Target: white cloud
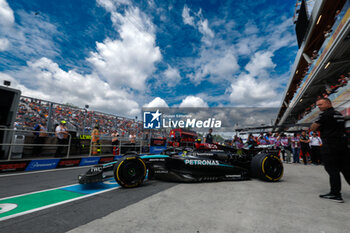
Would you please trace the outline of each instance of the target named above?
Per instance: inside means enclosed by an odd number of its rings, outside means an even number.
[[[6,0],[0,0],[0,34],[1,36],[9,34],[8,31],[11,30],[15,20],[13,11],[8,4]],[[0,52],[3,51],[8,50],[10,46],[11,43],[10,42],[7,38],[1,38],[0,36]]]
[[[281,23],[272,22],[263,28],[259,29],[253,22],[249,22],[245,25],[245,29],[238,39],[238,42],[234,45],[237,49],[238,55],[245,55],[250,56],[255,53],[263,47],[268,51],[273,53],[277,50],[283,47],[290,47],[296,45],[296,41],[295,36],[290,32],[293,31],[293,26],[292,22],[289,17],[288,19],[284,19]]]
[[[97,0],[97,4],[103,7],[108,11],[110,12],[114,11],[121,5],[130,5],[131,3],[131,1],[129,0]]]
[[[13,10],[11,9],[6,1],[7,0],[0,0],[0,25],[8,27],[8,26],[12,26],[12,23],[13,25],[15,19],[14,16]]]
[[[147,107],[151,108],[156,107],[168,107],[168,105],[165,100],[159,97],[154,98],[150,103],[144,105],[143,107]]]
[[[188,5],[184,5],[183,11],[182,12],[182,16],[184,24],[187,24],[192,26],[195,27],[194,18],[195,17],[190,16],[190,9],[186,6]]]
[[[98,109],[103,109],[106,111],[117,113],[122,113],[128,115],[133,115],[139,111],[139,105],[132,99],[134,98],[131,94],[124,90],[113,87],[108,83],[103,81],[95,74],[82,75],[71,69],[67,72],[63,70],[55,63],[49,59],[43,58],[33,62],[28,62],[28,66],[35,75],[33,81],[37,86],[36,91],[47,97],[46,98],[59,102],[69,102],[82,106],[87,103],[93,108]]]
[[[200,57],[195,60],[194,65],[195,72],[189,76],[192,82],[197,85],[203,81],[203,80],[207,80],[213,83],[217,83],[223,80],[231,80],[235,72],[239,70],[239,66],[236,57],[235,57],[233,48],[225,47],[220,49],[210,48],[206,48],[202,50]]]
[[[277,94],[275,90],[277,84],[274,84],[272,79],[255,79],[251,74],[242,73],[237,79],[232,82],[231,87],[232,92],[229,97],[230,101],[236,104],[250,106],[248,105],[259,106],[265,102],[269,102],[277,97]]]
[[[240,38],[237,44],[235,44],[235,46],[239,55],[248,55],[248,56],[257,51],[264,42],[264,38],[263,37],[259,37],[255,34],[251,34],[253,35],[248,35],[250,36]]]
[[[108,37],[102,43],[96,42],[96,51],[92,52],[87,59],[93,66],[92,73],[82,74],[74,70],[64,70],[50,58],[59,53],[51,37],[59,33],[56,26],[46,21],[46,17],[42,15],[36,17],[23,11],[18,12],[22,24],[15,25],[9,38],[10,43],[17,46],[17,53],[23,53],[22,59],[28,60],[27,66],[15,71],[10,71],[5,76],[3,72],[1,76],[12,80],[14,85],[26,95],[62,103],[69,102],[79,106],[90,105],[92,109],[128,116],[134,116],[140,112],[139,106],[136,95],[133,90],[144,90],[146,79],[155,71],[155,63],[161,60],[160,48],[155,45],[155,28],[149,18],[137,8],[128,5],[122,15],[114,10],[122,4],[127,5],[130,1],[114,1],[102,0],[98,2],[111,13],[111,20],[114,27],[119,33],[120,39],[114,40]],[[49,55],[36,60],[41,53]],[[5,39],[0,45],[5,48]],[[172,78],[170,72],[168,77]],[[145,94],[141,92],[138,96]],[[37,55],[32,57],[28,55]]]
[[[267,43],[269,44],[269,48],[268,50],[273,52],[283,47],[287,47],[294,46],[296,45],[297,41],[295,38],[295,35],[290,32],[290,31],[293,27],[292,19],[291,21],[289,17],[288,19],[285,19],[282,23],[277,25],[273,25],[268,28],[270,30],[268,36],[265,38]]]
[[[255,34],[259,32],[259,30],[255,24],[253,23],[255,22],[250,21],[245,25],[245,29],[243,33],[248,35]]]
[[[62,39],[64,37],[63,33],[59,32],[56,25],[50,22],[48,18],[44,15],[40,15],[36,16],[30,13],[24,12],[23,10],[19,10],[15,13],[17,14],[19,23],[17,25],[16,23],[10,28],[2,28],[0,25],[0,36],[2,32],[8,41],[10,46],[6,49],[11,53],[13,57],[24,60],[39,59],[37,58],[46,57],[52,58],[60,55],[60,51],[58,46],[54,43],[54,38]]]
[[[7,40],[9,39],[4,38],[0,38],[0,51],[4,51],[8,49],[10,45],[9,41]]]
[[[202,98],[194,96],[188,96],[183,100],[182,99],[181,105],[180,103],[179,107],[208,107],[208,105]]]
[[[238,58],[249,57],[250,61],[244,67],[247,72],[243,72],[233,79],[231,82],[230,88],[227,88],[225,95],[229,95],[228,99],[235,105],[248,106],[274,107],[279,106],[281,95],[277,88],[281,88],[283,78],[275,79],[273,72],[276,67],[272,59],[278,49],[285,47],[290,47],[295,45],[295,38],[291,35],[292,27],[293,26],[290,20],[281,17],[281,19],[277,19],[279,22],[274,21],[264,26],[264,28],[257,27],[253,22],[249,22],[245,25],[245,29],[243,33],[238,35],[237,42],[234,46]]]
[[[237,52],[231,44],[226,44],[224,40],[215,37],[215,33],[209,26],[209,21],[204,17],[201,9],[192,17],[193,21],[192,26],[196,27],[202,35],[202,44],[199,49],[199,56],[196,58],[187,62],[193,71],[187,75],[193,84],[198,85],[205,80],[217,84],[220,82],[227,80],[231,80],[235,72],[236,72],[240,69],[236,56]],[[213,21],[214,28],[220,26],[225,26],[225,20]],[[186,5],[183,11],[189,12],[190,10]],[[233,22],[229,22],[230,26],[234,25]]]
[[[27,88],[23,85],[18,82],[18,80],[17,80],[11,76],[5,73],[0,72],[0,85],[2,85],[5,80],[11,82],[11,86],[9,87],[16,89],[18,89],[22,91],[22,95],[23,93],[23,91],[27,93],[28,93],[29,89]]]
[[[34,97],[61,103],[73,103],[78,106],[90,105],[92,109],[98,110],[111,113],[119,114],[123,116],[133,116],[140,113],[139,104],[134,100],[135,98],[131,93],[125,90],[113,87],[108,83],[100,79],[95,73],[83,75],[73,70],[65,71],[60,68],[58,64],[47,58],[43,58],[28,63],[28,67],[23,72],[26,76],[21,79],[21,84],[19,81],[6,74],[2,74],[1,77],[10,79],[13,83],[13,87],[21,90],[23,95]],[[32,87],[22,84],[23,83],[30,82],[32,83]]]
[[[198,23],[198,27],[200,32],[204,35],[209,37],[212,38],[214,37],[214,32],[209,28],[208,24],[208,20],[206,19],[202,20],[201,19]]]
[[[182,12],[182,17],[184,24],[190,25],[198,29],[198,31],[202,33],[203,36],[202,41],[209,44],[210,43],[210,39],[208,38],[213,38],[215,34],[214,33],[209,27],[208,22],[208,20],[204,18],[202,14],[202,10],[200,9],[198,13],[195,14],[196,17],[194,17],[190,15],[190,10],[187,6],[185,4]]]
[[[273,55],[273,53],[269,51],[264,52],[258,51],[260,52],[256,52],[250,61],[245,67],[246,70],[253,76],[259,76],[266,75],[266,69],[275,68],[276,66],[277,65],[273,63],[271,58]]]
[[[161,60],[162,58],[159,47],[156,46],[155,39],[155,29],[149,18],[136,8],[131,7],[125,11],[125,15],[115,12],[111,12],[111,19],[114,26],[120,35],[120,40],[113,40],[108,38],[102,43],[96,42],[97,51],[91,53],[91,56],[87,60],[92,64],[99,74],[103,76],[111,85],[119,87],[122,86],[138,90],[144,90],[146,80],[155,70],[155,63]]]
[[[166,78],[161,80],[165,82],[169,87],[173,87],[177,85],[180,82],[181,78],[180,74],[178,70],[179,69],[174,68],[169,65],[168,64],[168,68],[164,71],[164,77]]]
[[[248,73],[242,73],[236,78],[231,82],[231,87],[227,91],[230,93],[229,100],[233,103],[237,105],[254,106],[275,106],[275,104],[271,105],[271,103],[275,103],[279,96],[275,89],[279,86],[279,82],[274,81],[271,77],[269,70],[275,68],[276,64],[273,63],[272,59],[273,53],[269,51],[260,51],[255,53],[245,67]]]

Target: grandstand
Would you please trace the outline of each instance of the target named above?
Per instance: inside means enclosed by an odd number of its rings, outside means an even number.
[[[142,127],[142,123],[136,121],[132,119],[110,114],[67,105],[52,102],[34,98],[25,96],[21,96],[15,124],[16,129],[28,129],[32,130],[37,123],[43,120],[47,120],[48,131],[54,131],[55,126],[62,120],[66,120],[68,123],[68,127],[70,131],[75,131],[81,134],[89,134],[91,129],[98,124],[100,128],[101,133],[110,135],[113,131],[118,131],[121,136],[127,136],[132,132],[138,132],[140,137]]]
[[[302,0],[298,11],[298,17],[295,21],[299,49],[292,70],[290,79],[282,100],[280,109],[276,118],[275,125],[282,126],[288,124],[311,123],[320,113],[315,104],[318,98],[327,97],[331,99],[335,108],[342,112],[348,120],[350,117],[350,0],[324,0],[316,1],[310,15],[308,15],[306,2]]]

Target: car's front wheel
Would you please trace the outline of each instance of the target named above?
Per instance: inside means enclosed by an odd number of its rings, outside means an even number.
[[[128,155],[123,157],[122,157],[114,167],[113,173],[114,177],[118,184],[120,184],[122,187],[129,188],[140,186],[143,182],[145,178],[147,170],[146,166],[143,160],[140,158],[134,155]]]

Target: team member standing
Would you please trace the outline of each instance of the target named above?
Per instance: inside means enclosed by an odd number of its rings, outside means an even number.
[[[213,143],[213,139],[212,132],[213,131],[212,128],[210,128],[208,133],[205,138],[205,143]]]
[[[91,134],[92,149],[92,153],[93,155],[97,155],[98,151],[98,147],[100,140],[100,136],[99,127],[100,126],[96,125],[93,130]]]
[[[297,133],[294,133],[294,135],[291,140],[291,144],[293,156],[293,163],[300,163],[300,155],[299,157],[300,151],[300,139]]]
[[[117,132],[113,132],[111,136],[112,136],[113,153],[113,155],[119,155],[118,150],[119,150],[118,146],[119,148],[119,133]]]
[[[38,124],[36,126],[35,124],[34,131],[38,131],[34,133],[34,144],[39,144],[38,146],[34,146],[32,155],[37,156],[41,154],[42,150],[42,144],[45,144],[45,138],[48,136],[47,129],[45,126],[47,121],[43,120]]]
[[[343,173],[344,177],[350,186],[350,155],[346,144],[345,129],[345,124],[344,117],[332,107],[331,101],[327,98],[322,98],[317,101],[316,104],[322,112],[316,122],[311,125],[310,129],[313,131],[319,129],[320,131],[323,144],[321,151],[325,169],[329,175],[330,179],[330,192],[319,196],[321,198],[329,199],[340,203],[344,202],[341,193],[341,181],[340,172]]]
[[[279,139],[283,161],[289,163],[291,162],[291,154],[290,139],[285,135],[287,134],[282,133]]]
[[[308,152],[310,156],[310,145],[309,147],[310,140],[307,134],[306,135],[306,131],[302,131],[300,139],[301,150],[302,154],[303,161],[306,166],[307,164],[307,154]]]
[[[311,160],[314,165],[318,165],[321,164],[320,149],[322,144],[322,140],[321,139],[317,134],[316,132],[312,132],[312,136],[310,137],[311,153]]]
[[[56,152],[55,157],[59,157],[63,156],[62,153],[64,146],[62,145],[67,145],[68,143],[68,137],[69,135],[68,130],[66,126],[66,121],[62,120],[58,126],[56,127],[55,132],[57,138],[58,146]]]

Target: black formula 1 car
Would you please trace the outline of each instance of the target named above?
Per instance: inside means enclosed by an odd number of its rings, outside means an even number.
[[[119,184],[123,187],[128,188],[140,186],[148,173],[148,180],[156,179],[160,180],[180,182],[227,181],[246,180],[252,178],[256,178],[273,182],[279,181],[283,175],[283,164],[276,152],[268,148],[256,148],[253,150],[241,150],[239,154],[235,149],[216,145],[204,145],[194,149],[169,148],[160,154],[152,155],[138,155],[135,153],[129,153],[125,155],[117,161],[93,166],[83,175],[78,176],[79,184],[85,184],[102,182],[108,177],[107,172],[112,170],[112,175]]]

